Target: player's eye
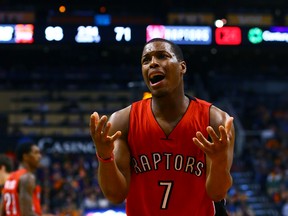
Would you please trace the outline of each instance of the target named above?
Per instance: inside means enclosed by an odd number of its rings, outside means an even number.
[[[142,59],[142,64],[148,64],[151,59],[152,58],[145,57],[143,58]]]

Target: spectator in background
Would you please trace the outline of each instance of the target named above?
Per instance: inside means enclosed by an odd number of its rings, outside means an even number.
[[[281,210],[282,214],[282,216],[288,216],[288,199],[287,197],[283,205]]]
[[[247,204],[247,200],[248,198],[246,194],[242,192],[239,191],[237,187],[233,186],[232,186],[228,192],[227,197],[228,206],[227,211],[228,209],[229,216],[243,216],[241,215],[250,216],[254,216],[255,214],[251,207]]]
[[[90,132],[96,148],[99,162],[98,176],[100,186],[105,196],[113,203],[117,204],[126,201],[126,212],[128,216],[167,215],[196,216],[203,215],[207,216],[226,215],[219,201],[225,198],[228,190],[232,184],[232,178],[230,172],[233,159],[234,140],[235,136],[233,122],[233,118],[226,113],[210,103],[185,94],[183,78],[187,70],[182,51],[179,46],[167,40],[156,38],[146,43],[142,53],[142,76],[153,97],[136,102],[125,108],[112,114],[109,121],[105,115],[100,118],[97,112],[92,113],[90,121]]]
[[[27,126],[31,126],[35,124],[35,122],[33,118],[33,114],[31,113],[30,113],[26,116],[27,117],[23,119],[23,125]]]
[[[43,99],[42,99],[36,109],[36,111],[37,111],[43,114],[47,113],[49,110],[49,106],[45,100]]]
[[[86,197],[84,198],[83,203],[83,208],[86,209],[96,209],[98,206],[97,198],[97,194],[93,192],[89,192],[91,193],[88,193]]]

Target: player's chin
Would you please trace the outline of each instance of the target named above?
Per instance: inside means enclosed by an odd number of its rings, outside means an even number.
[[[163,90],[158,90],[151,92],[152,96],[155,98],[161,98],[166,96],[167,95],[167,91],[165,91],[162,89]]]

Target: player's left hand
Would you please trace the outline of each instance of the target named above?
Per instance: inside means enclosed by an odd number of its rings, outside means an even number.
[[[214,129],[210,126],[207,127],[207,131],[212,141],[208,141],[199,130],[196,134],[196,137],[193,137],[193,140],[196,146],[197,146],[213,161],[226,161],[228,157],[228,148],[230,143],[232,139],[232,127],[234,118],[233,117],[229,117],[225,124],[225,127],[222,125],[219,126],[219,137],[217,134]]]

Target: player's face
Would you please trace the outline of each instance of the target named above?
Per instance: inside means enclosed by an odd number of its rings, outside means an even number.
[[[28,156],[29,156],[29,162],[30,166],[34,168],[38,168],[39,164],[40,166],[40,162],[42,155],[40,149],[37,145],[33,145],[31,148],[31,150]]]
[[[170,44],[165,42],[157,41],[158,42],[153,42],[146,45],[143,50],[141,62],[142,66],[142,74],[145,82],[147,86],[151,92],[153,96],[161,96],[165,95],[170,92],[171,92],[178,87],[182,85],[183,81],[183,75],[186,71],[186,65],[184,61],[179,62],[174,53],[172,49]]]

